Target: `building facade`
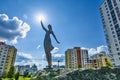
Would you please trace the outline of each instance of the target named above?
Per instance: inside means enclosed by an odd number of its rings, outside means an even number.
[[[91,56],[89,61],[90,63],[89,64],[89,68],[99,68],[109,66],[109,64],[113,64],[111,62],[110,56],[109,58],[109,55],[104,52],[100,52],[100,53],[95,54],[92,56]]]
[[[72,49],[68,49],[65,53],[65,54],[66,68],[70,68],[74,69],[79,68],[85,68],[88,63],[88,51],[87,50],[83,50],[79,47],[75,47]]]
[[[38,69],[36,65],[34,64],[30,69],[29,73],[34,74],[38,71]]]
[[[74,68],[81,68],[82,67],[82,63],[81,58],[82,60],[81,55],[81,48],[79,47],[74,47],[73,50],[75,51],[72,53],[76,55],[74,56],[75,58],[74,57],[75,61],[74,59],[75,65],[74,63]]]
[[[30,65],[19,65],[15,66],[15,73],[19,72],[21,76],[22,75],[23,76],[25,72],[28,72],[29,74],[30,69]]]
[[[106,39],[107,44],[109,51],[112,63],[114,67],[120,67],[120,0],[104,0],[104,1],[100,6],[100,11],[103,24],[104,31]]]
[[[88,65],[89,61],[88,50],[84,49],[81,50],[81,57],[82,55],[81,60],[82,64],[81,62],[82,66],[80,67],[84,68],[88,68],[89,64]]]
[[[11,66],[14,66],[15,61],[16,57],[17,49],[13,46],[7,45],[3,42],[0,42],[0,77],[5,76],[8,72]]]
[[[72,63],[71,58],[73,50],[71,49],[69,49],[65,51],[65,62],[66,68],[71,68],[71,61]]]

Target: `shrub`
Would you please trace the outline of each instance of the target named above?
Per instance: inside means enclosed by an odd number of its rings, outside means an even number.
[[[19,77],[20,73],[18,71],[15,75],[15,80],[19,80]]]

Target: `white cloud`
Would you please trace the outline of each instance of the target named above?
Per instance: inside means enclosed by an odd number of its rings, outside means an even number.
[[[55,57],[61,57],[66,55],[63,54],[52,54],[54,58]]]
[[[42,55],[42,59],[38,59],[37,57],[37,59],[35,58],[30,54],[22,52],[18,52],[16,58],[16,59],[15,65],[31,65],[36,64],[37,65],[39,69],[41,69],[45,67],[46,67],[47,63],[46,58],[45,60],[45,55]]]
[[[37,48],[38,49],[42,46],[40,45],[38,45]]]
[[[89,56],[93,55],[97,53],[101,53],[99,52],[104,51],[107,53],[108,53],[108,49],[107,46],[103,45],[100,45],[102,46],[98,46],[97,48],[86,48],[82,47],[81,49],[87,49],[88,50]]]
[[[16,17],[11,18],[13,19],[9,19],[9,17],[5,14],[0,14],[0,31],[1,29],[0,34],[0,38],[1,40],[5,40],[9,42],[10,41],[12,43],[17,43],[18,38],[25,38],[27,34],[28,31],[30,31],[30,26],[26,23]]]
[[[91,47],[88,51],[89,55],[92,55],[98,53],[98,51],[96,49],[92,48]]]
[[[98,52],[105,51],[108,53],[108,47],[103,45],[102,45],[98,47],[97,46],[97,50]]]
[[[54,48],[51,52],[53,54],[58,52],[59,48],[55,47]]]
[[[28,59],[32,59],[32,55],[30,54],[25,53],[21,52],[19,52],[18,51],[17,56],[20,56]]]

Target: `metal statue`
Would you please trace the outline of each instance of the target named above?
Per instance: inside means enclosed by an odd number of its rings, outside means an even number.
[[[48,66],[50,69],[52,65],[52,61],[51,52],[54,48],[54,47],[51,42],[50,34],[52,34],[54,38],[58,44],[60,43],[57,39],[53,31],[52,32],[52,27],[49,23],[48,28],[48,29],[45,28],[42,21],[41,20],[41,25],[44,31],[46,32],[44,40],[44,49],[45,51],[48,64]]]

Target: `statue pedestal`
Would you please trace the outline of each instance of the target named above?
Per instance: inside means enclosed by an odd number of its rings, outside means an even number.
[[[44,70],[48,72],[53,70],[53,68],[44,68]]]

